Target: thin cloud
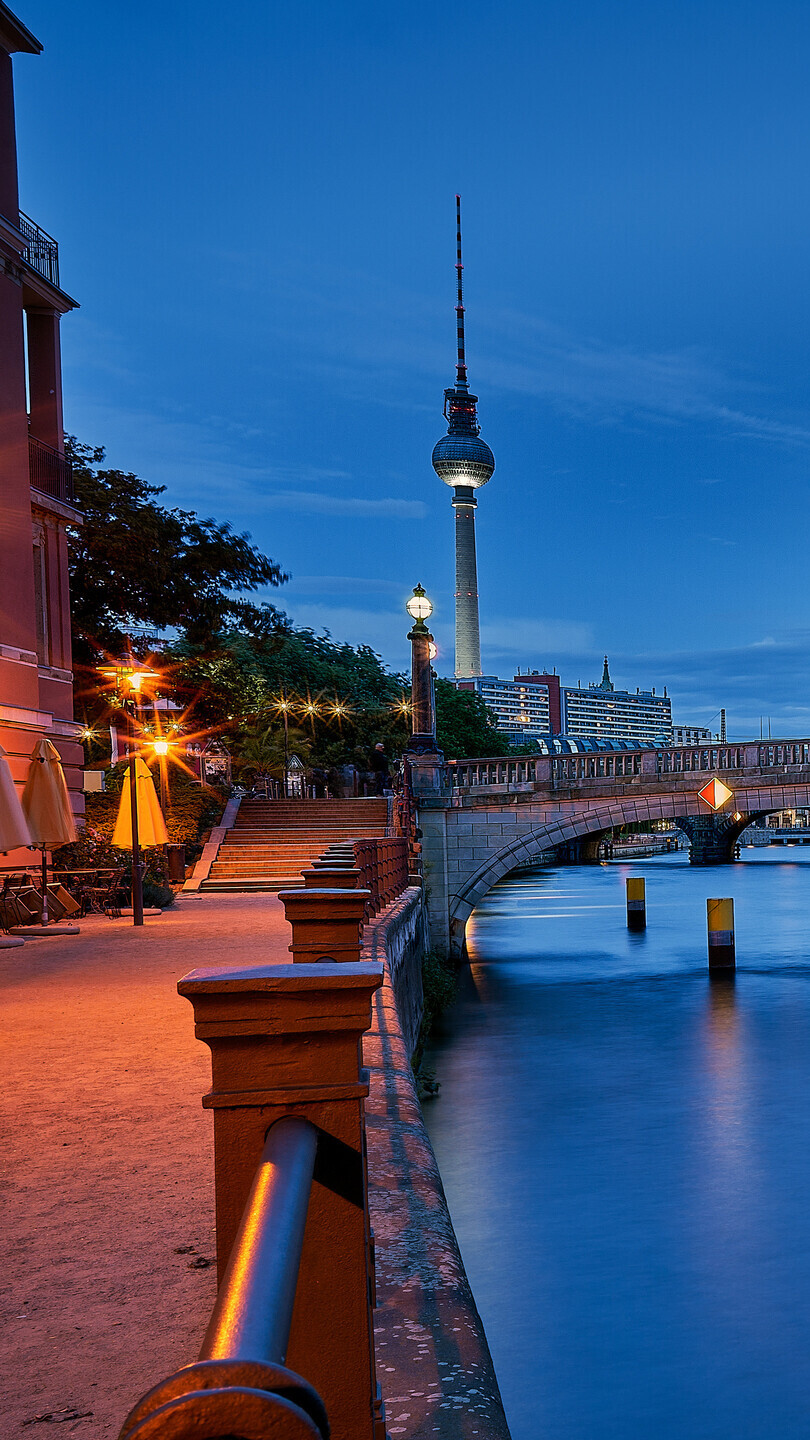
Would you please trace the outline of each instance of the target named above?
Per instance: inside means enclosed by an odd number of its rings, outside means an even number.
[[[755,391],[757,387],[729,373],[697,346],[673,351],[643,351],[593,338],[580,337],[531,317],[507,312],[487,318],[493,341],[481,362],[483,379],[504,389],[542,397],[576,418],[612,424],[634,420],[676,423],[692,419],[718,425],[745,437],[793,445],[810,445],[810,428],[759,414],[729,404],[730,394]],[[508,347],[508,358],[497,356],[502,347]]]
[[[373,499],[345,496],[335,496],[306,491],[289,491],[275,493],[256,499],[254,503],[258,509],[284,509],[301,513],[340,516],[361,516],[367,518],[395,517],[400,519],[419,520],[424,519],[428,512],[424,502],[388,497]]]
[[[285,595],[294,594],[336,595],[353,594],[408,595],[409,587],[405,584],[390,580],[361,577],[325,575],[296,575],[285,591]]]

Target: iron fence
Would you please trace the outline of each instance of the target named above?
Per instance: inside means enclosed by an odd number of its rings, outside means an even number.
[[[31,486],[45,494],[72,506],[75,502],[72,466],[70,461],[61,452],[39,440],[29,436],[29,470]]]
[[[52,284],[59,289],[59,262],[57,241],[43,230],[24,213],[20,211],[19,220],[19,228],[27,242],[23,257],[29,265]]]

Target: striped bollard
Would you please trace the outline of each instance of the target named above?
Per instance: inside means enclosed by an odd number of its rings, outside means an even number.
[[[715,898],[707,900],[708,947],[708,961],[710,970],[735,970],[734,902],[732,898]]]
[[[632,931],[643,931],[646,927],[646,911],[645,878],[632,877],[626,880],[627,928]]]

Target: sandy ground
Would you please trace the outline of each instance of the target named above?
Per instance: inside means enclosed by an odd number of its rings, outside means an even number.
[[[116,1436],[127,1410],[154,1382],[195,1358],[215,1297],[212,1120],[199,1103],[210,1082],[209,1051],[194,1038],[191,1006],[176,994],[177,979],[197,965],[254,963],[288,960],[289,931],[279,901],[269,894],[184,898],[138,932],[128,921],[95,916],[81,922],[81,936],[28,940],[22,949],[0,950],[0,1122],[2,1129],[0,1276],[0,1440],[79,1434],[83,1439]]]

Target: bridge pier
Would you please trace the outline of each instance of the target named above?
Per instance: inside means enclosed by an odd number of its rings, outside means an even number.
[[[714,814],[678,817],[676,823],[688,837],[690,844],[690,864],[708,865],[731,863],[735,860],[736,845],[742,832],[752,823],[753,815],[747,814],[737,820],[731,815]]]

